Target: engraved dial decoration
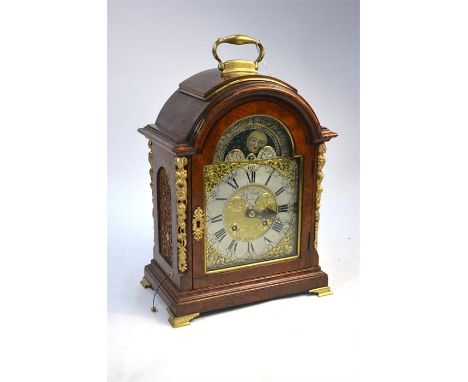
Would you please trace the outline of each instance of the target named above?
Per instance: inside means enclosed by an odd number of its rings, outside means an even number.
[[[287,129],[281,122],[274,118],[264,115],[254,115],[239,120],[228,128],[219,141],[216,148],[214,158],[214,163],[223,162],[264,159],[270,159],[279,156],[292,156],[293,152],[292,141]]]
[[[241,266],[248,266],[271,260],[297,256],[298,228],[298,186],[299,158],[274,158],[263,160],[232,162],[226,162],[204,167],[206,220],[205,251],[206,273],[215,272]]]

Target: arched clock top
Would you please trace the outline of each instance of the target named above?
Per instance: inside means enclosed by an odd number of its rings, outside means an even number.
[[[270,102],[291,110],[303,121],[304,130],[304,137],[307,143],[321,143],[329,140],[337,135],[321,125],[316,115],[310,106],[297,92],[292,86],[276,78],[255,73],[235,73],[228,75],[224,74],[217,69],[211,69],[199,73],[189,78],[181,83],[178,90],[168,99],[158,116],[156,122],[138,130],[145,136],[159,143],[163,147],[179,156],[190,156],[202,150],[210,131],[219,119],[234,108],[248,102],[263,101]]]

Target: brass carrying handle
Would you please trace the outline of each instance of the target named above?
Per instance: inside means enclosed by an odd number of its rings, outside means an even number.
[[[264,57],[265,52],[263,44],[261,41],[251,37],[244,35],[238,34],[219,38],[215,41],[213,45],[212,52],[214,57],[218,62],[218,66],[219,70],[226,72],[227,66],[232,68],[228,71],[242,71],[242,69],[249,71],[258,71],[258,64]],[[218,46],[223,43],[227,43],[237,45],[251,44],[255,44],[258,48],[259,52],[257,59],[253,62],[245,60],[232,60],[224,62],[218,57],[217,50]],[[231,65],[225,65],[230,63]],[[235,65],[241,63],[241,65]],[[231,66],[234,64],[234,67]]]

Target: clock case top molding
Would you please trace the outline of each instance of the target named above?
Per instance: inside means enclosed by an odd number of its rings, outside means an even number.
[[[234,73],[226,74],[217,69],[211,69],[199,73],[183,81],[165,104],[158,116],[156,122],[137,130],[150,140],[150,156],[152,184],[156,178],[156,173],[162,166],[167,173],[169,183],[175,185],[177,181],[176,157],[187,157],[186,171],[187,196],[185,221],[187,268],[182,273],[178,267],[177,250],[177,232],[173,229],[171,238],[173,259],[170,265],[160,254],[158,248],[158,223],[156,217],[153,259],[145,268],[145,279],[153,289],[159,288],[158,292],[175,317],[179,317],[311,290],[328,286],[328,277],[318,266],[318,254],[314,246],[315,237],[314,226],[317,201],[319,145],[337,136],[337,134],[320,125],[319,120],[310,106],[293,87],[278,79],[256,73]],[[255,114],[269,115],[282,121],[288,128],[292,138],[295,154],[303,157],[303,188],[300,256],[294,260],[214,274],[205,274],[203,240],[193,240],[192,218],[196,209],[204,206],[203,166],[212,164],[216,144],[223,133],[230,125],[241,118]],[[172,227],[177,227],[177,196],[174,186],[171,190]],[[156,209],[157,190],[156,184],[153,188],[153,216],[158,217]]]
[[[233,73],[226,75],[217,69],[210,69],[194,75],[182,82],[162,108],[155,123],[138,130],[147,137],[178,156],[190,156],[201,152],[209,132],[218,119],[237,106],[241,104],[258,100],[268,101],[288,108],[298,115],[306,126],[306,143],[315,144],[325,142],[338,135],[319,124],[319,120],[310,106],[297,92],[295,88],[278,79],[256,73]]]

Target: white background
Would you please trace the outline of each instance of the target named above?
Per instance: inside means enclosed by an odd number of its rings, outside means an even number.
[[[220,2],[170,3],[119,1],[108,3],[108,184],[109,189],[108,294],[109,379],[127,381],[220,381],[309,381],[313,377],[321,381],[348,380],[357,382],[358,327],[359,227],[359,2],[255,2],[245,3]],[[339,137],[329,143],[322,201],[319,251],[323,270],[329,274],[334,297],[320,299],[306,294],[221,312],[203,314],[188,326],[175,331],[169,326],[165,304],[157,296],[158,314],[150,313],[153,293],[139,286],[144,267],[152,257],[152,210],[147,158],[147,140],[134,130],[154,121],[165,101],[186,77],[218,65],[211,53],[211,47],[216,38],[241,32],[262,39],[266,49],[266,64],[260,69],[291,84],[311,103],[322,124],[339,133]],[[257,57],[254,46],[223,46],[219,48],[221,58]],[[173,356],[183,350],[192,357],[181,357],[193,367],[178,368]],[[334,368],[334,357],[345,360],[345,367]],[[198,363],[209,359],[209,371]],[[310,359],[320,366],[311,372]],[[230,363],[238,365],[227,372]],[[296,344],[316,344],[309,347]],[[284,364],[296,366],[284,368]]]
[[[230,378],[246,369],[254,380],[289,380],[298,363],[290,358],[299,352],[312,355],[307,358],[307,380],[356,381],[355,367],[360,369],[359,381],[466,381],[467,314],[466,309],[466,194],[466,90],[468,86],[466,46],[466,10],[462,1],[429,2],[425,1],[361,2],[361,278],[360,331],[342,338],[318,325],[315,335],[326,339],[324,352],[316,352],[317,337],[293,336],[296,312],[290,311],[286,323],[281,322],[262,345],[240,336],[232,339],[224,353],[214,346],[209,354],[197,351],[173,352],[171,345],[136,327],[120,333],[128,355],[126,364],[154,371],[153,362],[161,366],[152,375],[137,367],[129,380],[169,381],[184,375]],[[0,204],[1,245],[0,291],[3,310],[0,348],[2,380],[95,381],[106,379],[106,159],[106,3],[84,0],[79,3],[58,1],[2,3],[0,14],[3,59],[0,64],[0,90],[1,118],[0,161],[2,180]],[[277,301],[199,318],[189,328],[195,334],[208,322],[219,326],[226,316],[236,315],[242,327],[252,311],[271,309],[269,321],[278,319]],[[301,309],[312,309],[322,317],[345,297],[337,292],[332,298],[314,299],[301,296],[284,299]],[[134,314],[136,321],[148,320],[147,328],[169,334],[178,342],[186,331],[169,329],[162,314],[150,316],[145,307],[143,315]],[[349,323],[345,314],[333,318],[334,330],[345,331]],[[263,345],[268,345],[268,362],[252,364]],[[362,342],[358,354],[349,348],[353,335]],[[326,208],[333,206],[330,185],[325,185]],[[150,357],[160,344],[168,349],[163,357]],[[143,338],[152,345],[141,350],[134,344]],[[261,326],[266,324],[256,315],[247,324]],[[223,340],[223,336],[213,331],[207,339]],[[326,182],[333,174],[330,161],[326,168]],[[110,364],[117,348],[108,345]],[[149,296],[141,289],[141,303],[146,304]],[[230,357],[241,341],[247,345]],[[131,276],[128,291],[137,290]],[[315,106],[323,98],[309,99]],[[136,300],[132,306],[140,310],[141,304]],[[120,380],[109,373],[108,381]],[[140,271],[137,266],[128,273]]]

